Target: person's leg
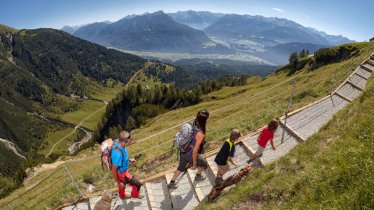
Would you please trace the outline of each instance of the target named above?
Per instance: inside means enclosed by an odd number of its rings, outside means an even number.
[[[169,184],[168,185],[169,188],[177,188],[176,180],[183,170],[184,171],[185,171],[187,166],[188,166],[189,162],[189,161],[184,155],[180,155],[180,159],[178,168],[177,169],[174,173],[172,178]]]
[[[142,196],[140,197],[140,189],[142,185],[139,180],[138,180],[132,176],[129,172],[130,171],[125,171],[124,173],[125,179],[125,183],[130,185],[132,187],[131,196],[132,198],[141,198],[145,196]]]
[[[124,174],[122,173],[117,173],[118,175],[119,180],[120,178],[120,182],[124,183],[123,187],[120,185],[118,185],[118,189],[119,197],[122,199],[126,198],[125,189],[125,184],[126,186]]]
[[[201,173],[207,168],[207,164],[205,160],[199,155],[197,158],[197,168],[198,166],[196,177],[195,175],[195,180],[204,180],[206,177]]]
[[[129,183],[132,187],[131,197],[134,198],[141,198],[144,196],[140,195],[140,190],[142,185],[139,180],[138,180],[134,178],[132,178],[129,182]]]
[[[172,179],[172,181],[175,181],[181,173],[181,171],[177,169],[174,173]]]
[[[215,186],[218,186],[223,180],[223,178],[222,178],[225,173],[229,170],[229,168],[228,164],[224,165],[218,165],[218,170],[217,175],[215,179]]]
[[[249,163],[256,159],[257,158],[261,156],[262,156],[262,154],[265,148],[260,146],[259,144],[258,147],[258,148],[255,154],[253,154],[251,158],[247,161]]]

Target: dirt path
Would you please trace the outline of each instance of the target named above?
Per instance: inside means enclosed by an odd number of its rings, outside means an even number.
[[[13,151],[16,155],[24,159],[26,159],[26,157],[20,154],[17,150],[13,142],[11,142],[8,140],[0,138],[0,141],[3,142],[8,145],[8,148]]]
[[[90,115],[83,119],[79,124],[75,126],[73,131],[64,137],[59,140],[59,141],[55,143],[51,149],[47,154],[45,157],[46,158],[51,154],[56,146],[65,139],[72,135],[77,129],[81,129],[85,131],[86,133],[86,134],[81,141],[77,142],[79,146],[86,142],[92,138],[92,134],[80,127],[84,122],[97,113],[106,107],[108,103],[107,101],[103,101],[103,102],[105,105],[94,112]],[[70,151],[70,146],[69,148],[69,153]],[[87,137],[89,136],[90,138]]]
[[[75,142],[69,146],[68,150],[71,155],[75,153],[75,151],[79,148],[85,143],[92,139],[92,133],[87,131],[87,130],[84,129],[79,127],[79,129],[80,129],[86,133],[86,135],[80,140],[82,141],[76,142]]]

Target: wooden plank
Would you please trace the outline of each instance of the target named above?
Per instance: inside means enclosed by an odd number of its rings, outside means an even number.
[[[305,140],[295,131],[290,128],[281,121],[280,122],[281,127],[282,127],[289,133],[299,142],[304,142]]]
[[[161,178],[167,174],[171,173],[175,173],[173,172],[178,168],[176,167],[173,168],[168,170],[154,175],[142,180],[139,181],[142,183],[149,182],[153,180]]]
[[[349,102],[351,102],[351,100],[350,100],[344,96],[340,94],[337,92],[334,94]]]
[[[289,117],[298,113],[318,103],[332,96],[329,95],[327,96],[326,96],[316,101],[305,106],[290,112],[291,113],[288,113],[287,117]],[[280,121],[284,120],[285,118],[285,116],[281,116],[283,117],[280,117]]]
[[[361,91],[362,91],[364,90],[360,87],[356,85],[350,81],[348,79],[347,83],[351,85],[353,87]]]
[[[256,151],[244,142],[241,142],[244,149],[245,151],[246,149],[246,152],[250,154],[251,157],[254,153],[255,154]],[[260,158],[257,158],[257,162],[263,167],[265,166],[263,163],[261,156]]]
[[[368,59],[367,62],[369,65],[374,66],[374,61],[373,61],[370,59]]]
[[[362,68],[367,71],[371,73],[372,73],[372,70],[369,68],[363,65],[361,65],[361,69]]]
[[[356,75],[363,79],[367,80],[367,78],[366,78],[360,74],[356,72],[355,75]]]
[[[145,186],[148,198],[149,206],[150,206],[152,210],[156,209],[160,209],[158,207],[154,205],[156,202],[154,198],[153,193],[151,186],[152,185],[148,182],[147,182],[143,185]]]
[[[205,196],[204,195],[200,188],[196,185],[198,184],[194,185],[193,180],[194,180],[196,175],[194,171],[195,170],[190,169],[186,170],[188,171],[189,180],[191,185],[194,189],[198,199],[200,202],[203,201]],[[208,179],[208,175],[206,174],[206,179]],[[205,173],[207,172],[203,172]]]
[[[361,65],[357,67],[352,73],[353,74],[350,74],[337,88],[330,94],[332,95],[336,93],[350,78],[355,74],[356,74],[356,73],[360,67]]]

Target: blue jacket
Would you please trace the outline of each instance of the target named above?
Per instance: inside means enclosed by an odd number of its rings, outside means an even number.
[[[114,146],[120,148],[122,151],[122,153],[121,152],[117,150],[112,148],[111,152],[112,164],[113,166],[117,166],[119,167],[117,171],[121,173],[127,170],[128,170],[129,164],[129,158],[128,153],[126,147],[121,147],[116,139],[113,145]],[[121,154],[123,153],[123,155]]]

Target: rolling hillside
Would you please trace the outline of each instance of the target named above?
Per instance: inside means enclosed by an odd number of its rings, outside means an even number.
[[[109,49],[74,37],[64,32],[51,29],[17,30],[1,25],[0,30],[0,75],[1,79],[0,88],[0,137],[6,141],[14,143],[16,151],[27,158],[23,159],[13,153],[1,142],[1,153],[12,155],[1,156],[1,161],[7,164],[0,169],[2,175],[0,195],[4,195],[19,185],[25,174],[24,170],[41,162],[50,162],[62,155],[67,155],[70,143],[85,139],[90,136],[105,110],[105,101],[110,101],[124,88],[123,83],[127,82],[137,71],[143,68],[146,61],[139,57]],[[191,80],[187,81],[189,86],[199,82],[197,75],[188,73],[179,67],[169,76],[169,80],[180,77],[180,75],[191,75]],[[177,81],[177,85],[186,85],[181,83]],[[74,126],[81,126],[77,130]]]
[[[289,110],[294,110],[322,98],[336,88],[357,66],[361,62],[369,56],[374,50],[373,42],[352,44],[360,52],[354,57],[324,65],[312,70],[306,67],[289,76],[287,70],[276,73],[264,79],[252,77],[248,79],[248,85],[240,87],[228,87],[216,92],[206,95],[203,103],[169,112],[148,120],[146,124],[140,128],[133,131],[135,143],[128,148],[131,156],[142,151],[144,156],[130,169],[140,178],[145,178],[162,171],[169,169],[174,165],[176,160],[175,153],[169,158],[172,139],[180,124],[192,118],[200,108],[205,108],[212,112],[208,126],[208,141],[207,150],[212,151],[221,145],[222,139],[226,138],[230,129],[236,127],[247,133],[254,131],[273,117],[283,115],[287,109],[293,83],[293,78],[297,78],[292,105]],[[85,180],[91,180],[97,191],[114,187],[110,174],[101,170],[97,160],[98,153],[90,149],[79,155],[77,161],[67,161],[66,165],[78,182],[84,194],[89,193],[89,186]],[[21,202],[27,200],[37,206],[44,205],[52,205],[56,206],[66,198],[74,195],[74,187],[65,188],[64,185],[56,184],[52,190],[59,190],[50,198],[42,200],[43,196],[31,199],[26,196],[20,198],[16,196],[24,193],[27,188],[21,188],[10,196],[0,201],[1,203],[16,199],[11,202]],[[48,176],[52,171],[45,171],[28,181],[28,185],[35,183]],[[64,171],[58,168],[55,176],[63,175]],[[36,187],[42,189],[49,186],[46,182]]]

